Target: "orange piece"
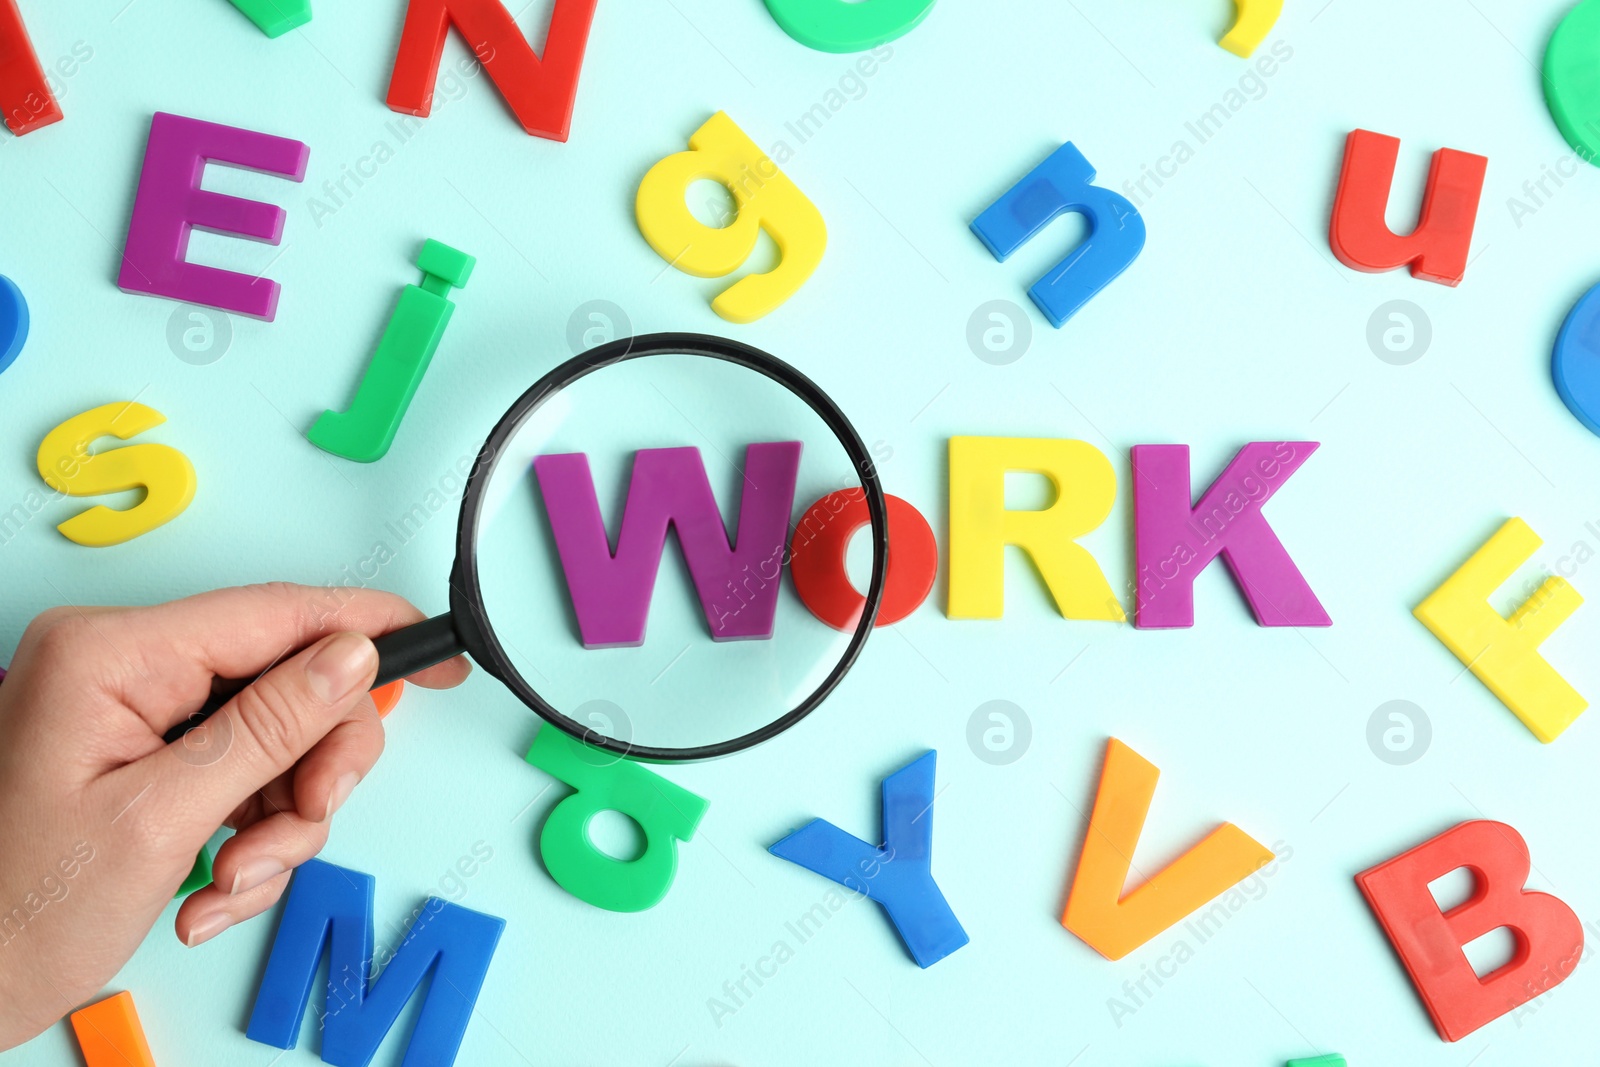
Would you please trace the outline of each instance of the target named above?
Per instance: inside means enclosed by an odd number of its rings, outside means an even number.
[[[1119,960],[1274,859],[1272,852],[1231,823],[1225,823],[1190,850],[1124,897],[1123,891],[1160,773],[1157,768],[1129,747],[1114,738],[1109,741],[1104,769],[1062,924],[1108,959]]]
[[[381,720],[397,705],[404,688],[404,682],[400,680],[396,681],[373,690],[371,695]]]
[[[87,1067],[154,1067],[154,1062],[130,991],[123,992],[72,1013],[71,1020]]]

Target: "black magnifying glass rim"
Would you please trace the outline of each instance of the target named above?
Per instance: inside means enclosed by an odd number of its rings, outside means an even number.
[[[457,530],[457,550],[450,581],[450,601],[453,624],[463,649],[542,718],[574,738],[618,756],[645,762],[687,762],[710,759],[743,751],[787,731],[822,703],[833,691],[857,660],[875,624],[886,586],[888,551],[887,503],[871,454],[850,421],[827,393],[794,367],[763,351],[729,339],[693,333],[656,333],[613,340],[579,355],[554,368],[523,393],[494,427],[475,461],[464,491]],[[602,735],[559,712],[522,677],[496,636],[484,606],[478,567],[476,536],[487,487],[511,438],[550,398],[595,371],[630,360],[660,355],[685,355],[717,359],[760,373],[798,397],[829,427],[852,461],[865,491],[871,527],[873,566],[862,612],[843,655],[819,686],[787,713],[756,730],[730,740],[683,749],[636,745]]]

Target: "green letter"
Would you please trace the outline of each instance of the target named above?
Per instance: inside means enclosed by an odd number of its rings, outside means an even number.
[[[1543,82],[1547,105],[1562,135],[1584,160],[1594,164],[1600,149],[1600,66],[1595,63],[1596,52],[1600,49],[1600,1],[1584,0],[1567,15],[1551,37],[1544,57]]]
[[[800,43],[815,50],[838,53],[863,51],[900,37],[918,25],[933,7],[934,0],[766,0],[769,11],[783,30]]]
[[[576,792],[560,801],[547,818],[539,840],[540,853],[552,878],[571,894],[597,907],[618,912],[644,911],[660,903],[672,885],[677,863],[677,842],[690,840],[709,805],[708,801],[634,763],[579,742],[552,725],[540,728],[526,757],[529,763],[573,786]],[[588,823],[599,811],[616,811],[635,820],[646,836],[645,852],[632,861],[619,861],[595,847],[588,833]]]
[[[455,306],[447,297],[452,288],[464,288],[475,264],[474,258],[431,239],[425,243],[417,261],[425,277],[421,286],[406,285],[348,412],[324,411],[306,436],[321,449],[354,461],[371,462],[381,458],[391,445],[399,425],[442,338]]]
[[[233,4],[270,38],[276,38],[311,21],[312,13],[310,0],[232,0]]]

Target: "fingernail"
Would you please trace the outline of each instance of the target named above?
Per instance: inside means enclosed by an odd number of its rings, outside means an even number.
[[[314,694],[325,704],[337,703],[366,683],[376,664],[376,651],[371,641],[363,635],[354,633],[342,633],[329,640],[311,657],[305,668],[309,686]]]
[[[324,817],[324,821],[332,816],[347,800],[360,779],[360,774],[352,772],[341,776],[336,780],[331,789],[326,813]]]
[[[192,948],[218,935],[233,924],[233,920],[226,913],[219,911],[195,920],[191,926],[191,930],[186,942],[186,946]]]
[[[276,860],[269,857],[244,863],[239,869],[228,893],[235,895],[248,891],[283,873],[286,868]]]

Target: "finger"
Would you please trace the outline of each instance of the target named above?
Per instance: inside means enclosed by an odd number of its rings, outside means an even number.
[[[243,895],[317,855],[326,843],[331,822],[307,820],[294,811],[278,811],[238,832],[219,848],[213,864],[213,884],[231,895]]]
[[[209,885],[190,894],[179,908],[174,925],[178,938],[190,948],[211,939],[230,927],[266,911],[281,897],[290,880],[290,874],[286,872],[249,891],[235,895],[228,894],[214,885]]]
[[[240,804],[223,820],[222,826],[238,831],[260,820],[263,816],[262,803],[262,794],[258,793]]]
[[[215,741],[206,746],[209,761],[201,765],[188,758],[184,738],[115,772],[113,776],[130,774],[167,783],[171,793],[181,793],[189,800],[175,816],[194,822],[188,829],[207,835],[251,796],[285,772],[366,700],[378,663],[372,641],[359,633],[329,635],[267,673],[240,692],[199,729],[214,732]]]
[[[240,678],[265,668],[279,649],[297,650],[330,633],[352,631],[376,636],[423,620],[423,613],[398,595],[376,590],[308,587],[289,583],[271,583],[215,590],[153,607],[146,612],[149,627],[217,676]]]
[[[472,662],[462,654],[406,677],[404,680],[409,684],[413,683],[422,687],[439,690],[453,688],[461,684],[472,672]]]
[[[161,670],[130,675],[124,698],[144,715],[158,734],[181,722],[209,698],[213,678],[250,679],[328,634],[348,631],[375,637],[423,620],[423,614],[403,598],[379,590],[312,587],[276,583],[219,590],[148,608],[100,617],[103,626],[116,628],[113,637],[133,646],[136,661],[161,663]],[[463,681],[470,669],[460,656],[418,674],[418,685],[448,687]]]
[[[238,831],[277,811],[294,810],[295,806],[293,795],[293,771],[275,779],[235,808],[223,825]]]
[[[377,761],[384,748],[385,733],[369,696],[357,703],[353,711],[338,724],[301,759],[293,771],[294,808],[303,818],[320,821],[328,819],[344,802]]]

